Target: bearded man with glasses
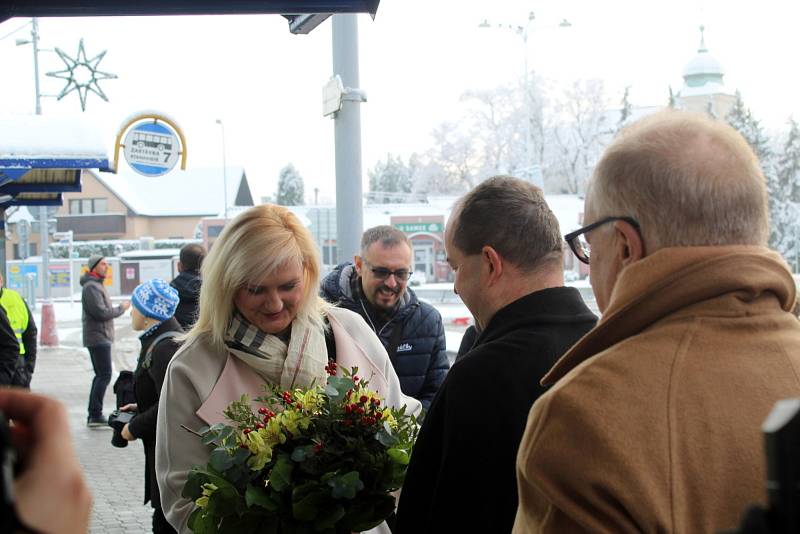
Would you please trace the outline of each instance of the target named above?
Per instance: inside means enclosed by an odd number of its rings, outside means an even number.
[[[361,253],[350,262],[339,265],[324,279],[321,288],[321,296],[327,301],[360,314],[377,335],[386,349],[400,381],[402,392],[420,401],[426,410],[449,370],[449,361],[446,354],[445,336],[441,315],[433,306],[419,300],[407,284],[411,274],[411,243],[403,232],[390,226],[378,226],[364,231],[361,242]]]
[[[785,260],[767,247],[769,224],[765,178],[754,152],[742,136],[726,123],[690,113],[672,111],[655,114],[629,126],[611,144],[596,167],[585,202],[585,227],[564,236],[575,255],[590,266],[590,280],[602,317],[597,326],[570,349],[541,381],[550,388],[533,406],[517,457],[519,505],[513,532],[717,532],[735,527],[747,505],[765,502],[762,424],[776,401],[800,393],[800,324],[791,312],[795,299],[795,284]]]

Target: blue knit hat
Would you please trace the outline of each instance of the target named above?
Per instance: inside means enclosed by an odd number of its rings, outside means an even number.
[[[161,321],[167,320],[173,316],[179,301],[179,296],[177,291],[162,279],[152,279],[137,286],[134,290],[132,296],[132,303],[135,308],[146,317],[152,318]]]

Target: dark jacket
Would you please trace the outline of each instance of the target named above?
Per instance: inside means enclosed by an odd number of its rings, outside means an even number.
[[[155,472],[155,457],[156,425],[158,409],[158,402],[167,367],[179,344],[172,338],[164,338],[153,349],[149,363],[146,359],[147,352],[153,342],[162,334],[169,332],[183,333],[183,331],[176,319],[172,318],[160,324],[154,331],[148,333],[141,338],[142,347],[134,374],[134,390],[139,413],[129,422],[129,431],[137,438],[142,440],[145,454],[145,504],[150,500],[154,508],[160,508],[160,497]]]
[[[416,443],[400,498],[395,533],[450,532],[511,532],[517,507],[517,490],[515,470],[516,454],[532,404],[545,389],[538,382],[561,355],[595,325],[596,318],[585,305],[575,288],[560,287],[534,292],[510,304],[496,313],[478,339],[473,349],[454,365],[426,415]]]
[[[113,319],[122,315],[125,311],[121,305],[113,306],[110,298],[103,284],[103,280],[87,272],[80,280],[82,288],[82,311],[83,333],[83,346],[88,347],[101,345],[112,344],[114,339],[114,332]]]
[[[441,316],[435,308],[428,304],[419,300],[410,288],[406,288],[396,312],[384,326],[378,328],[376,333],[389,354],[394,368],[400,381],[402,392],[421,401],[424,408],[427,408],[444,380],[449,368],[449,361],[446,354],[445,337]],[[350,284],[352,277],[357,276],[352,262],[340,265],[322,281],[321,296],[329,302],[358,313],[370,325],[374,324],[374,318],[369,315],[370,303],[365,299],[354,297]],[[397,340],[395,347],[389,347],[393,339]],[[396,328],[400,328],[400,335],[395,334]]]
[[[19,344],[4,309],[0,306],[0,386],[19,385],[15,383],[18,372],[18,366],[20,362]]]
[[[22,298],[28,317],[28,323],[26,328],[22,333],[22,342],[25,348],[25,354],[19,356],[15,373],[12,384],[20,387],[29,388],[35,367],[37,354],[37,340],[38,330],[34,318],[26,302]],[[0,288],[0,296],[8,289]]]
[[[188,330],[196,322],[199,309],[199,298],[202,280],[199,272],[182,271],[169,284],[178,291],[180,301],[175,312],[174,317],[184,329]]]

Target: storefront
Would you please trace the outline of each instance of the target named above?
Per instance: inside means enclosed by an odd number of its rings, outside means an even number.
[[[412,246],[412,270],[414,271],[413,280],[423,283],[441,282],[449,281],[451,271],[446,261],[446,254],[444,246],[444,215],[431,215],[429,216],[392,216],[390,224],[405,233],[410,239]]]

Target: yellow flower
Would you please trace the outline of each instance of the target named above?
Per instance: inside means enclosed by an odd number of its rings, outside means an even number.
[[[307,429],[311,421],[310,417],[300,412],[293,410],[286,410],[277,416],[280,417],[280,421],[289,433],[295,436],[299,435],[301,430]]]
[[[389,427],[393,430],[397,428],[397,422],[389,408],[385,408],[382,413],[382,421],[388,423]]]
[[[212,483],[205,483],[202,487],[202,496],[198,498],[195,502],[198,507],[204,508],[208,506],[210,496],[219,488]]]
[[[315,388],[303,393],[299,390],[295,392],[295,400],[301,404],[303,410],[313,412],[319,409],[321,405],[321,401],[318,388]]]

